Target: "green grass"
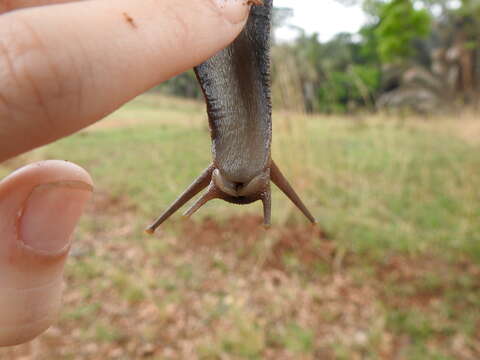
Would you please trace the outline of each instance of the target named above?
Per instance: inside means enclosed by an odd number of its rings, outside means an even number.
[[[260,204],[240,207],[215,200],[195,215],[195,223],[184,223],[179,212],[165,224],[158,238],[146,238],[141,230],[175,199],[210,162],[210,140],[202,104],[149,95],[133,101],[99,125],[6,163],[0,170],[0,177],[26,162],[50,158],[65,159],[79,164],[92,173],[96,186],[93,204],[77,231],[76,242],[81,254],[70,260],[66,274],[69,289],[60,322],[64,337],[73,336],[78,345],[96,342],[107,359],[111,347],[127,348],[128,358],[136,358],[145,344],[158,344],[157,358],[183,358],[192,350],[201,359],[261,359],[265,358],[338,359],[470,359],[480,355],[479,333],[480,325],[480,143],[462,135],[462,123],[398,121],[379,117],[368,121],[314,117],[283,113],[275,113],[273,157],[316,216],[328,239],[311,236],[309,249],[294,244],[307,232],[306,220],[277,189],[273,195],[273,230],[256,236],[228,231],[234,215],[261,214]],[[333,250],[311,261],[307,261],[313,250],[329,245]],[[294,246],[280,251],[277,246],[288,233]],[[49,358],[63,358],[46,339]],[[277,268],[267,264],[278,255]],[[71,329],[81,329],[78,338]]]
[[[325,230],[345,247],[381,257],[388,251],[416,252],[466,253],[480,261],[480,195],[478,191],[480,181],[480,145],[470,143],[452,135],[393,121],[367,122],[338,121],[330,119],[293,117],[280,114],[273,117],[276,122],[273,156],[296,187]],[[97,131],[88,131],[60,141],[41,150],[41,157],[66,159],[81,164],[91,172],[99,190],[108,190],[110,196],[126,199],[140,211],[145,222],[155,216],[171,202],[210,162],[210,144],[209,135],[204,123],[190,125],[169,123],[107,128]],[[277,190],[274,195],[274,220],[278,222],[304,222],[303,218]],[[214,201],[199,213],[197,217],[209,215],[224,217],[246,210]],[[139,99],[116,114],[120,120],[131,113],[151,109],[153,100]],[[166,114],[157,112],[156,118],[165,119],[172,108],[186,116],[193,110],[190,104],[185,109],[174,106],[167,107]],[[247,211],[258,212],[257,205]]]
[[[475,221],[479,214],[478,192],[476,188],[480,180],[480,166],[479,147],[462,142],[458,139],[405,126],[399,127],[391,123],[367,125],[335,124],[315,122],[312,133],[319,138],[315,150],[320,175],[316,180],[317,188],[325,204],[323,222],[337,237],[359,250],[378,252],[381,257],[385,250],[397,250],[410,252],[455,250],[466,251],[480,259],[479,223]]]

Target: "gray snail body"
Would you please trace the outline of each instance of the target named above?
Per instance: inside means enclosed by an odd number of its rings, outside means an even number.
[[[269,227],[271,215],[271,198],[270,181],[274,182],[295,204],[311,222],[315,220],[271,158],[272,123],[270,89],[270,32],[272,12],[272,0],[256,1],[253,4],[248,21],[244,29],[231,45],[194,69],[206,100],[212,143],[212,152],[213,162],[146,231],[151,233],[177,210],[206,187],[206,191],[185,213],[188,217],[210,200],[217,198],[236,204],[246,204],[259,200],[263,201],[264,211],[264,224]]]

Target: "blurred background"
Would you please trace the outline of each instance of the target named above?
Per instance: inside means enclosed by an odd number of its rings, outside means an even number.
[[[480,359],[480,26],[480,1],[474,0],[331,0],[311,1],[275,0],[272,54],[272,84],[274,107],[273,157],[318,219],[319,225],[313,228],[277,189],[273,194],[273,227],[263,231],[261,203],[240,207],[214,200],[188,221],[176,213],[153,238],[143,234],[143,229],[210,163],[210,140],[204,103],[193,72],[187,72],[142,95],[102,121],[76,135],[0,164],[0,177],[29,162],[54,158],[76,162],[92,173],[97,189],[75,236],[72,255],[67,265],[64,305],[58,322],[36,341],[10,349],[0,349],[0,359],[397,359],[415,360]]]

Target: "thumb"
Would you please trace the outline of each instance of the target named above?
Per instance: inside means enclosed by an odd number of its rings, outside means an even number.
[[[70,236],[92,192],[92,180],[86,171],[74,164],[63,161],[46,161],[30,165],[18,170],[0,182],[0,346],[14,345],[31,340],[51,325],[60,306],[64,263],[70,247]]]

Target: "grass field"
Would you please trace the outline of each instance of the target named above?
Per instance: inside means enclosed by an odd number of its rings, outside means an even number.
[[[309,117],[290,113],[274,113],[274,158],[317,217],[320,225],[313,229],[284,196],[275,190],[273,197],[273,227],[268,232],[261,227],[261,204],[242,207],[213,201],[187,221],[178,214],[168,221],[154,238],[143,235],[143,230],[210,162],[210,142],[203,104],[152,95],[141,96],[101,123],[71,137],[0,165],[0,177],[28,162],[50,158],[72,160],[90,171],[96,183],[95,195],[77,233],[66,274],[67,286],[58,323],[33,343],[0,352],[0,358],[49,359],[395,359],[480,359],[480,120],[467,115],[455,120],[436,118],[422,119]]]

